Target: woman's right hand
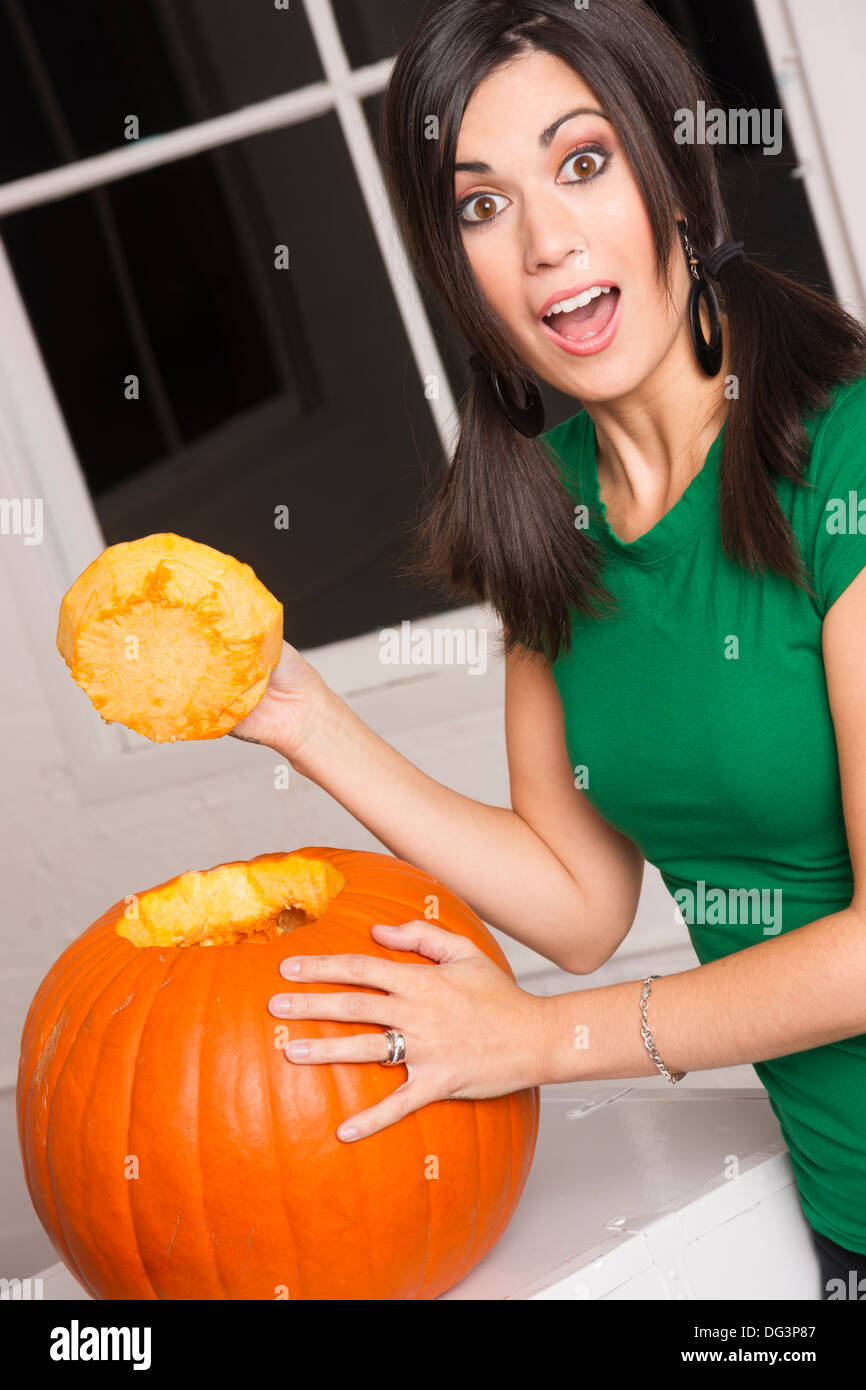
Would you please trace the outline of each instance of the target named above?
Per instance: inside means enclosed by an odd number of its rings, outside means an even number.
[[[291,761],[300,750],[305,737],[330,689],[316,670],[291,644],[283,640],[280,660],[271,672],[267,686],[261,699],[251,712],[228,732],[239,739],[273,747]]]

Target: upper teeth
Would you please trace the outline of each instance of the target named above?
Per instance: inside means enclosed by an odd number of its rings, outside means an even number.
[[[574,297],[554,303],[545,313],[545,317],[555,313],[569,312],[578,307],[582,307],[601,294],[610,292],[611,287],[594,285]]]

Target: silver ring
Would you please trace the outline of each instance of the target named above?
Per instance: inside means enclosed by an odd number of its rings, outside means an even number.
[[[388,1029],[384,1035],[388,1044],[388,1057],[381,1062],[382,1066],[391,1066],[399,1064],[404,1060],[406,1053],[405,1037],[395,1029]]]

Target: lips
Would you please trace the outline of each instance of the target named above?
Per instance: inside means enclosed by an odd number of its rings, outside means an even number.
[[[594,288],[620,288],[615,282],[604,279],[597,279],[581,284],[563,288],[552,294],[542,306],[538,313],[539,321],[547,314],[556,303],[565,301]]]
[[[544,320],[545,324],[559,335],[573,341],[579,340],[591,332],[600,332],[610,322],[614,315],[619,294],[617,289],[611,288],[592,299],[588,304],[565,312],[561,312],[551,315]]]
[[[599,285],[610,283],[610,292],[596,297],[590,304],[568,312],[560,312],[546,319],[542,316],[539,320],[544,333],[554,344],[562,350],[576,356],[590,356],[602,351],[615,339],[622,310],[622,292],[610,282],[600,281]]]

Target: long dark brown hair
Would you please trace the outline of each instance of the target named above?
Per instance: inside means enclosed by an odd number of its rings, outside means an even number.
[[[395,60],[382,104],[379,137],[387,193],[419,281],[439,300],[464,335],[496,367],[519,401],[528,372],[478,285],[462,244],[454,191],[455,150],[463,113],[477,85],[497,67],[536,48],[561,58],[591,86],[614,124],[644,201],[656,248],[658,281],[672,294],[669,273],[677,203],[687,218],[688,236],[699,258],[732,235],[721,192],[715,146],[673,141],[674,112],[715,101],[710,85],[671,30],[642,0],[594,0],[580,11],[558,0],[432,0]],[[408,570],[434,582],[445,578],[454,592],[492,605],[502,619],[504,651],[519,643],[544,648],[551,660],[570,647],[571,607],[586,614],[610,611],[611,596],[600,580],[602,556],[597,541],[574,525],[574,504],[545,445],[514,430],[497,405],[486,374],[477,374],[464,401],[459,438],[447,476],[415,535],[418,555]],[[730,400],[720,467],[720,520],[726,554],[752,570],[768,567],[812,592],[793,533],[773,489],[774,474],[801,481],[810,443],[800,417],[825,408],[831,387],[866,375],[866,331],[830,297],[747,257],[730,261],[720,270],[720,304],[728,319],[730,372],[738,378],[738,397]]]

